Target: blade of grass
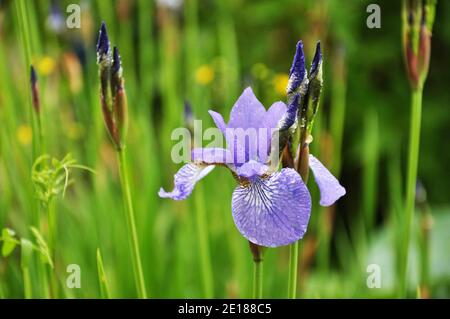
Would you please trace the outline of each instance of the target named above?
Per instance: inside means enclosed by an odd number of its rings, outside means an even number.
[[[97,248],[96,256],[97,260],[97,265],[98,277],[100,289],[101,297],[104,299],[109,299],[111,295],[110,293],[109,286],[106,274],[104,269],[102,256],[101,255],[100,248]]]

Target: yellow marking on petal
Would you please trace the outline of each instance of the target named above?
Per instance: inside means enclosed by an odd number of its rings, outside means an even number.
[[[45,56],[38,60],[36,67],[37,67],[38,72],[44,76],[46,76],[50,74],[54,71],[56,64],[54,59],[49,56]]]
[[[274,76],[273,81],[274,88],[277,94],[282,95],[284,96],[286,93],[286,89],[289,79],[289,78],[288,74],[283,73],[279,73]]]
[[[206,85],[212,82],[214,78],[214,70],[211,66],[207,65],[201,65],[196,71],[195,76],[197,83],[201,84],[202,85]]]
[[[30,126],[26,125],[20,125],[17,129],[17,138],[20,144],[27,146],[31,144],[32,138],[32,130]]]

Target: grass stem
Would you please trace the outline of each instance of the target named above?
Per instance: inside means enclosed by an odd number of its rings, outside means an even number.
[[[197,231],[197,235],[199,243],[200,264],[203,286],[204,298],[213,298],[213,279],[209,246],[208,230],[207,228],[205,207],[203,195],[203,189],[200,184],[197,186],[195,197],[195,204]]]

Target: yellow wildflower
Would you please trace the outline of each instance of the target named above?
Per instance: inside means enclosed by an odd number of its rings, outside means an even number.
[[[212,67],[208,65],[201,65],[196,71],[195,76],[197,83],[201,84],[202,85],[206,85],[210,83],[211,83],[214,78],[214,71]]]
[[[31,145],[30,144],[32,140],[32,130],[30,126],[26,125],[20,125],[17,129],[17,138],[20,144],[21,144],[25,146]]]
[[[282,73],[278,73],[280,74],[276,74],[273,79],[273,85],[275,90],[277,94],[282,95],[286,95],[286,89],[289,79],[289,78],[288,74]]]
[[[37,63],[36,66],[38,70],[38,72],[44,76],[46,76],[50,74],[54,71],[56,64],[54,60],[54,59],[49,56],[45,56],[41,58],[40,58]]]

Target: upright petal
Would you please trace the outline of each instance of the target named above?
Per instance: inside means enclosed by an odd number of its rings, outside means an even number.
[[[193,162],[201,164],[223,164],[232,163],[233,161],[232,157],[231,152],[225,149],[221,148],[194,148],[191,153]]]
[[[221,131],[223,135],[225,135],[226,125],[222,116],[220,113],[210,110],[209,113],[211,116],[215,124]]]
[[[238,99],[231,110],[230,117],[228,124],[228,128],[240,128],[244,129],[249,128],[258,128],[262,126],[262,122],[264,118],[266,111],[264,107],[261,103],[256,97],[250,87],[247,87]]]
[[[265,115],[264,121],[263,125],[266,130],[266,136],[259,134],[259,139],[258,143],[260,158],[260,162],[266,162],[271,150],[272,135],[272,131],[275,130],[279,122],[285,113],[286,113],[287,107],[284,102],[275,102],[268,110]]]
[[[286,168],[280,172],[276,172],[267,178],[259,178],[246,185],[241,185],[236,188],[233,194],[232,201],[232,213],[235,224],[243,236],[251,242],[261,246],[272,247],[276,247],[289,244],[302,238],[306,231],[309,220],[311,208],[311,200],[309,192],[298,173],[294,169]]]
[[[319,160],[312,155],[309,155],[309,165],[314,175],[315,180],[319,188],[320,192],[320,206],[330,206],[336,202],[339,198],[346,194],[345,187],[341,186],[339,182]]]
[[[176,200],[182,200],[186,198],[191,194],[196,183],[208,174],[214,169],[214,166],[198,165],[190,163],[185,165],[174,175],[174,189],[170,192],[166,192],[162,187],[158,193],[161,198],[170,198]]]
[[[281,119],[287,110],[287,108],[286,104],[280,101],[272,104],[270,108],[267,111],[265,115],[264,122],[264,127],[269,128],[276,128],[278,123]]]

